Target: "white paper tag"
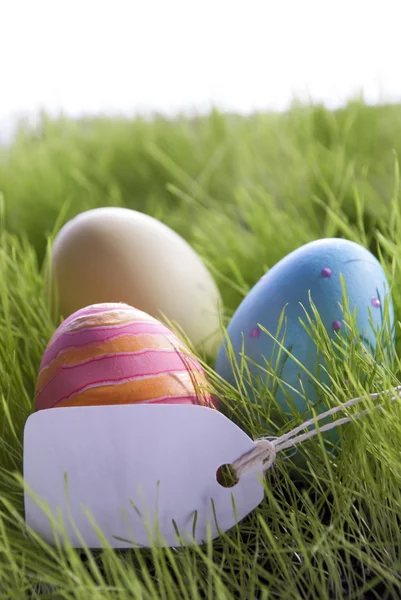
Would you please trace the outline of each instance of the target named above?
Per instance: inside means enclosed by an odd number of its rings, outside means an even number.
[[[213,539],[228,530],[253,510],[263,500],[262,471],[246,473],[233,488],[221,487],[216,478],[217,469],[222,465],[231,463],[254,447],[253,441],[238,427],[218,411],[201,406],[181,405],[141,405],[76,407],[42,410],[30,416],[26,423],[24,435],[24,478],[28,488],[25,492],[25,515],[27,524],[48,542],[54,543],[55,535],[48,517],[28,491],[29,487],[38,499],[47,503],[52,515],[61,514],[68,538],[76,548],[82,545],[73,525],[78,529],[87,546],[97,548],[104,546],[84,510],[88,510],[111,547],[125,548],[134,545],[149,546],[157,540],[160,545],[179,546],[176,527],[185,543],[205,542],[209,530]],[[68,481],[68,495],[66,494],[65,473]]]

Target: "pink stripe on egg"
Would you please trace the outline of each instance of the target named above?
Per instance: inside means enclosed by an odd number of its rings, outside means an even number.
[[[100,340],[95,340],[94,342],[87,344],[88,348],[95,347],[100,344],[104,344],[122,337],[135,337],[145,335],[143,332],[135,333],[120,332],[113,335],[107,336]],[[39,375],[46,369],[50,367],[53,362],[59,358],[62,353],[67,351],[76,349],[82,347],[82,344],[72,344],[66,346],[59,351],[53,358],[48,360],[45,365],[44,359],[39,371]],[[166,340],[172,344],[178,351],[183,348],[183,344],[178,340],[176,335],[170,332],[166,333],[167,334],[162,334]],[[156,334],[153,330],[151,334]]]
[[[119,326],[99,327],[82,330],[70,333],[66,332],[49,344],[44,354],[41,367],[45,366],[57,356],[62,350],[73,347],[81,347],[91,343],[101,342],[105,342],[113,336],[132,334],[132,335],[141,334],[163,334],[171,336],[171,331],[167,327],[155,320],[155,322],[132,322]]]
[[[141,402],[141,404],[188,404],[192,405],[195,404],[200,404],[198,397],[196,395],[188,396],[167,396],[154,400]],[[54,408],[58,408],[57,404]]]
[[[195,395],[181,396],[165,396],[151,400],[141,402],[141,404],[200,404],[198,397],[194,394]]]
[[[66,363],[68,364],[61,365],[60,369],[63,370],[74,369],[78,367],[90,364],[96,361],[100,361],[109,358],[116,358],[120,361],[121,357],[129,357],[134,358],[139,357],[143,355],[154,353],[159,353],[164,352],[177,355],[177,351],[173,348],[163,349],[146,348],[137,351],[127,352],[118,352],[100,355],[72,364]],[[190,364],[190,368],[196,368],[196,365],[193,360]],[[136,365],[138,365],[140,361],[136,361]],[[182,362],[184,362],[184,358],[181,358]]]
[[[44,407],[49,407],[69,398],[89,387],[124,381],[133,380],[178,372],[184,372],[189,370],[187,365],[201,373],[200,365],[177,352],[158,350],[152,350],[139,357],[125,356],[102,356],[85,363],[76,365],[64,365],[56,376],[44,386],[37,398],[37,405]],[[109,377],[107,381],[103,379],[105,373],[113,373],[113,378]]]

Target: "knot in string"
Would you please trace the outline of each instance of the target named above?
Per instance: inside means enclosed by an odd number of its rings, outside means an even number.
[[[328,423],[319,427],[316,423],[322,420],[362,401],[365,397],[358,397],[338,405],[327,411],[313,418],[306,421],[285,434],[277,438],[262,438],[255,440],[253,449],[232,463],[234,469],[238,478],[248,471],[252,471],[259,470],[266,471],[272,467],[276,460],[277,454],[285,449],[292,448],[306,440],[316,436],[318,432],[323,433],[356,419],[358,419],[368,413],[367,409],[348,417],[344,417]],[[395,394],[388,400],[392,403],[399,399],[401,394],[401,385],[392,390],[385,390],[379,393],[368,394],[368,397],[374,400],[383,395]],[[383,408],[385,404],[375,405],[374,409]],[[309,429],[312,425],[316,425],[313,429]]]
[[[232,464],[238,478],[247,471],[259,468],[261,464],[264,471],[269,469],[275,463],[277,452],[275,442],[265,438],[256,440],[254,449],[241,457]]]

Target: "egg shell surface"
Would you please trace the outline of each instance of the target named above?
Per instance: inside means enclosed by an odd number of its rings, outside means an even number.
[[[78,311],[64,321],[52,336],[41,362],[36,389],[36,409],[40,410],[54,407],[127,404],[143,402],[158,404],[203,404],[214,408],[214,400],[204,389],[206,381],[204,372],[198,360],[166,326],[151,316],[126,304],[109,303],[89,306]]]
[[[272,338],[260,329],[259,323],[276,338],[282,312],[285,307],[285,325],[281,328],[280,340],[286,328],[284,345],[298,361],[323,382],[329,383],[328,375],[318,365],[324,365],[322,358],[318,359],[318,348],[299,320],[306,322],[305,310],[314,319],[309,298],[309,292],[324,325],[331,338],[340,333],[343,326],[342,298],[343,294],[340,274],[343,276],[351,312],[357,308],[356,326],[359,333],[370,347],[375,349],[375,334],[382,325],[385,301],[389,294],[389,287],[384,271],[375,257],[363,247],[351,241],[334,238],[328,238],[309,243],[294,251],[284,258],[266,273],[253,288],[239,306],[227,328],[228,335],[238,360],[241,352],[250,359],[247,364],[251,375],[265,383],[267,375],[262,373],[261,368],[267,369],[267,365],[276,366],[279,348]],[[319,413],[327,409],[323,406],[317,406],[319,399],[315,386],[308,376],[293,359],[282,352],[279,373],[286,392],[279,387],[275,396],[281,408],[288,414],[294,414],[293,407],[307,418],[309,414],[306,397]],[[224,341],[220,348],[215,367],[217,372],[234,386],[235,381]],[[390,299],[389,311],[392,331],[394,331],[394,320],[393,307]],[[252,387],[247,385],[250,398],[255,400]],[[372,329],[369,321],[371,314],[376,332]],[[302,393],[292,392],[289,386]]]
[[[60,313],[65,317],[84,307],[95,303],[114,302],[124,302],[146,312],[155,318],[177,323],[194,346],[215,357],[222,338],[219,312],[222,303],[218,289],[211,275],[200,257],[184,239],[166,225],[148,215],[126,208],[104,207],[82,213],[67,223],[56,236],[52,250],[51,279],[53,295],[56,290]]]

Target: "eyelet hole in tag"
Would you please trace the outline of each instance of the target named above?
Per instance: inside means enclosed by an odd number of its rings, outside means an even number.
[[[227,488],[231,488],[235,487],[238,483],[239,479],[234,468],[232,464],[222,464],[218,469],[216,473],[216,477],[217,481],[222,487]]]

